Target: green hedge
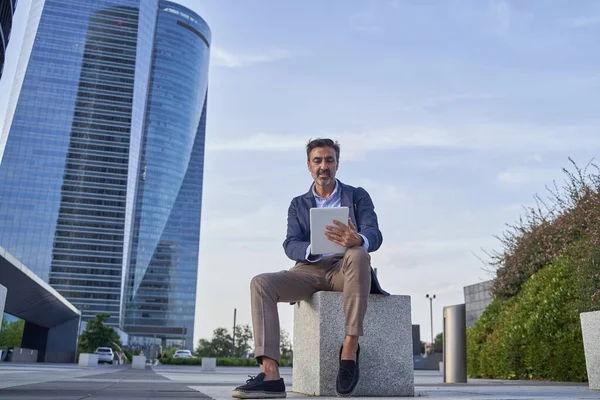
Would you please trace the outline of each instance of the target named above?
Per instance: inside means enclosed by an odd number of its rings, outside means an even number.
[[[236,358],[228,357],[226,358],[217,358],[216,362],[218,366],[251,367],[257,366],[259,365],[254,358]],[[202,358],[197,357],[189,358],[174,358],[167,356],[160,359],[161,364],[176,365],[202,365]],[[282,358],[281,362],[281,366],[289,366],[289,360]]]
[[[507,300],[495,299],[486,310],[474,326],[467,330],[467,359],[468,373],[469,377],[512,379],[545,379],[559,381],[586,381],[587,377],[579,316],[582,289],[577,278],[577,260],[565,255],[557,258],[554,263],[540,270],[527,281],[517,295]]]

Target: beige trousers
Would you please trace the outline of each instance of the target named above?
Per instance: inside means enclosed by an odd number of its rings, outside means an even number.
[[[371,283],[370,264],[370,255],[361,245],[347,249],[343,255],[326,257],[315,263],[299,263],[289,270],[272,273],[266,273],[255,276],[251,282],[251,302],[255,349],[255,356],[261,363],[261,357],[265,356],[280,363],[280,329],[277,302],[295,302],[303,300],[309,300],[316,291],[334,291],[343,292],[343,304],[345,316],[345,335],[363,336],[363,323],[366,312]]]

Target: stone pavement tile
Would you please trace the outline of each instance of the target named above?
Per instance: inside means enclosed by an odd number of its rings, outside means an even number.
[[[122,380],[145,380],[150,379],[153,381],[168,381],[170,380],[154,372],[151,368],[147,368],[144,370],[134,370],[129,366],[125,366],[127,367],[122,367],[115,371],[106,372],[94,375],[90,377],[89,376],[75,379],[85,379],[86,381],[101,380],[111,380],[115,379]]]
[[[217,367],[217,371],[213,372],[205,372],[199,367],[182,366],[182,368],[176,368],[179,366],[156,366],[152,369],[159,374],[173,381],[183,383],[187,385],[194,386],[208,385],[211,386],[227,386],[234,388],[245,383],[249,376],[256,376],[261,370],[257,367],[248,368],[244,367]],[[281,377],[284,378],[285,384],[291,387],[292,383],[292,368],[285,367],[280,370]]]
[[[572,399],[600,399],[600,392],[590,391],[586,386],[570,386],[566,385],[558,386],[552,386],[548,385],[540,386],[529,385],[527,386],[505,385],[490,385],[470,386],[457,387],[451,386],[427,387],[423,388],[419,387],[416,388],[416,395],[421,397],[439,399],[455,400],[462,399],[508,400],[543,399],[553,400]]]
[[[105,366],[88,368],[81,368],[76,365],[60,364],[61,365],[51,364],[22,364],[0,363],[0,389],[29,384],[36,384],[46,382],[71,379],[77,377],[87,377],[103,373],[109,369],[116,370],[112,367]]]
[[[463,399],[518,400],[530,399],[537,400],[548,399],[552,400],[573,399],[600,399],[600,392],[590,391],[586,384],[576,383],[565,383],[534,381],[514,381],[470,379],[468,384],[445,385],[439,372],[421,371],[415,371],[415,383],[416,397],[455,400]],[[231,399],[231,390],[244,382],[248,375],[255,375],[259,372],[257,368],[226,368],[220,369],[215,373],[203,372],[199,367],[188,367],[180,369],[173,366],[152,367],[158,373],[172,380],[185,384],[191,388],[215,399]],[[285,381],[288,392],[288,398],[296,400],[308,398],[303,395],[291,392],[292,373],[291,369],[282,369],[282,375]]]
[[[231,399],[231,390],[244,382],[248,375],[256,375],[258,368],[232,368],[220,367],[214,372],[204,372],[201,368],[181,366],[161,366],[139,370],[133,370],[129,367],[104,367],[85,369],[50,366],[37,366],[0,366],[0,384],[5,377],[12,377],[18,386],[0,390],[0,400],[10,399],[21,400],[94,400],[189,399],[207,398],[222,399]],[[488,400],[578,400],[600,400],[600,391],[589,390],[586,384],[529,381],[470,380],[468,384],[444,385],[440,374],[415,371],[415,387],[417,397],[451,400],[483,399]],[[297,400],[308,398],[303,395],[291,392],[291,368],[282,369],[288,392],[288,399]],[[34,379],[45,379],[46,383],[29,384],[31,380],[23,379],[23,374]]]
[[[122,370],[108,373],[99,374],[92,377],[79,378],[12,387],[0,390],[0,399],[37,400],[78,400],[82,399],[99,400],[115,400],[126,399],[130,400],[153,399],[191,399],[208,398],[205,395],[182,384],[170,381],[148,369],[139,371],[123,368]],[[92,378],[98,378],[96,383]]]
[[[509,387],[486,385],[473,388],[468,386],[452,387],[447,386],[422,388],[416,387],[415,398],[428,398],[440,400],[541,400],[589,400],[600,399],[600,392],[587,390],[587,387],[549,386],[542,388],[538,386],[513,386]],[[231,386],[203,386],[190,386],[190,388],[197,390],[216,400],[231,399]],[[287,398],[295,400],[310,399],[314,400],[315,398],[292,392],[288,386]],[[400,398],[382,397],[360,397],[361,400],[373,399],[382,400]],[[319,397],[319,399],[339,399],[335,397]]]

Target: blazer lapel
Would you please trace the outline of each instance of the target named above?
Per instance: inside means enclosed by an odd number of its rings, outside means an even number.
[[[345,185],[340,181],[341,199],[341,206],[345,206],[350,208],[348,209],[353,209],[353,194],[351,189]]]
[[[349,208],[349,216],[357,229],[358,227],[355,211],[356,213],[354,202],[353,193],[353,189],[347,186],[340,182],[341,198],[341,206],[345,206]]]
[[[308,191],[303,197],[305,202],[307,202],[308,208],[317,208],[316,201],[312,192],[312,184]]]

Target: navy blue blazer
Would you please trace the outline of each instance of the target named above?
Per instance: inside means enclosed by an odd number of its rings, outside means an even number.
[[[306,252],[310,242],[310,208],[316,208],[316,202],[311,188],[306,194],[294,198],[291,203],[288,212],[287,234],[283,245],[286,255],[292,260],[299,262],[306,262]],[[381,231],[379,230],[377,218],[372,200],[366,190],[360,187],[356,188],[339,182],[341,193],[341,205],[349,208],[350,217],[358,232],[366,237],[369,243],[368,252],[374,252],[381,246],[383,239]],[[389,295],[380,286],[372,267],[371,270],[371,293]],[[346,223],[348,221],[340,221]]]

